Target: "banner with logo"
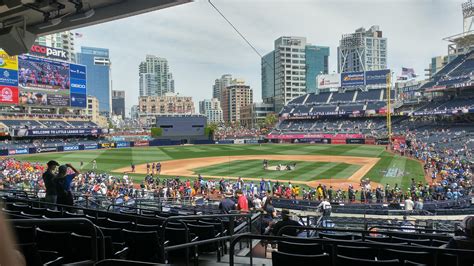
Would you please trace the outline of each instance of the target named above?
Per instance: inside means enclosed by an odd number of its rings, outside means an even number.
[[[317,78],[317,88],[321,89],[328,88],[337,88],[341,87],[341,74],[339,73],[335,74],[328,74],[318,75]]]
[[[58,136],[68,136],[72,135],[76,136],[81,135],[97,135],[101,134],[101,129],[92,129],[89,128],[85,129],[34,129],[30,130],[20,129],[14,130],[14,136],[19,136],[23,137],[28,136],[49,136],[53,135]]]
[[[34,148],[32,149],[36,149],[36,153],[41,153],[54,152],[58,151],[57,147],[40,147],[38,148]]]
[[[365,73],[365,84],[368,85],[386,84],[387,82],[387,75],[391,74],[389,69],[384,69],[386,70],[367,71]]]
[[[0,85],[0,103],[5,104],[18,104],[19,100],[18,87],[14,86],[12,86]]]
[[[42,57],[53,59],[57,59],[65,61],[68,61],[68,51],[61,49],[46,46],[34,44],[30,49],[29,54],[37,56]]]
[[[79,146],[80,145],[72,145],[68,146],[64,146],[63,150],[66,151],[76,151],[80,149]]]
[[[17,71],[18,69],[18,60],[17,56],[9,56],[4,50],[0,49],[0,68],[4,69],[8,69]]]
[[[14,155],[27,154],[29,153],[29,149],[27,148],[23,148],[25,149],[12,149],[8,150],[8,155]]]
[[[91,150],[98,149],[98,145],[96,144],[85,144],[84,146],[84,150]]]
[[[149,146],[149,141],[134,141],[134,144],[132,144],[136,147],[145,146]]]
[[[100,143],[99,146],[101,148],[114,148],[116,147],[115,143]]]
[[[361,72],[351,72],[341,73],[341,86],[344,87],[359,86],[363,86],[365,83],[365,76],[363,71],[359,71]]]
[[[130,147],[130,142],[124,141],[119,141],[121,142],[117,142],[116,145],[117,148]]]
[[[70,98],[72,107],[87,108],[87,97],[86,67],[80,65],[70,64],[70,73],[71,91]]]
[[[0,85],[15,86],[15,87],[18,86],[18,71],[4,68],[0,68]]]

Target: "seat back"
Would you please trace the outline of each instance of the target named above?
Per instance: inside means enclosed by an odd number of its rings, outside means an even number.
[[[132,229],[133,225],[134,224],[130,221],[123,221],[113,220],[109,218],[108,218],[105,223],[106,223],[107,227],[112,228],[130,229]]]
[[[18,243],[22,244],[27,243],[34,243],[36,239],[36,228],[32,226],[15,226],[14,229]]]
[[[75,233],[71,233],[71,250],[73,260],[75,261],[94,260],[94,259],[91,248],[92,244],[92,240],[93,241],[91,236],[87,236],[81,235]]]
[[[382,249],[380,255],[381,259],[398,259],[401,261],[407,260],[419,263],[431,265],[433,264],[434,256],[434,254],[430,254],[429,252],[407,251],[403,250],[387,249]]]
[[[386,260],[377,260],[379,261],[356,258],[354,258],[338,255],[337,254],[336,262],[335,266],[389,266],[400,266],[400,262],[398,259]]]
[[[102,227],[98,226],[98,227],[102,232],[105,235],[103,236],[107,236],[111,237],[112,241],[112,242],[119,243],[123,243],[124,241],[123,233],[121,228],[114,228]]]
[[[353,235],[349,234],[329,234],[321,232],[318,232],[318,236],[321,238],[335,239],[338,240],[353,240]]]
[[[38,245],[38,249],[43,250],[52,251],[56,251],[62,256],[66,258],[70,258],[71,253],[70,244],[70,232],[57,232],[44,230],[40,228],[36,228],[36,242]]]
[[[337,254],[340,255],[347,257],[363,259],[374,260],[378,255],[378,250],[370,247],[350,246],[338,245],[337,248]]]
[[[161,255],[162,253],[160,249],[161,245],[159,239],[157,231],[135,231],[123,229],[124,236],[127,247],[128,246],[129,250],[127,255],[127,259],[133,260],[137,260],[149,262],[160,262],[164,261]]]
[[[272,265],[275,266],[301,265],[331,265],[331,260],[329,254],[313,255],[307,255],[291,254],[278,251],[272,251]]]
[[[324,253],[322,245],[317,243],[299,243],[291,242],[282,241],[278,242],[278,251],[285,253],[303,255],[317,255],[322,254]]]

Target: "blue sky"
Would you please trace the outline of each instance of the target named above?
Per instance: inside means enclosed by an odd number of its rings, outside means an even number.
[[[213,2],[254,45],[261,54],[265,54],[272,50],[274,40],[280,36],[304,36],[310,44],[330,46],[330,73],[337,69],[337,46],[342,34],[351,32],[360,27],[368,28],[372,25],[379,25],[388,41],[388,66],[398,74],[402,66],[412,67],[422,76],[432,57],[447,53],[447,42],[442,38],[462,32],[462,15],[461,8],[462,0],[213,0]],[[196,104],[200,100],[211,97],[214,80],[223,74],[230,73],[235,77],[244,78],[254,90],[254,101],[261,101],[260,59],[205,0],[199,0],[194,2],[129,18],[75,30],[84,36],[76,40],[76,49],[80,50],[80,45],[109,48],[111,57],[113,88],[126,91],[126,105],[128,113],[130,107],[138,102],[138,65],[148,53],[167,58],[176,83],[176,91],[183,95],[192,96]]]

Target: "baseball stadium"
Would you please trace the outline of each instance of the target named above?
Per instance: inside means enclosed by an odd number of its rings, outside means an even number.
[[[226,15],[225,1],[169,0],[165,1],[79,0],[33,1],[0,1],[0,265],[119,265],[216,265],[429,266],[470,266],[474,265],[474,71],[474,5],[472,0],[462,4],[463,33],[445,38],[449,54],[432,58],[425,78],[416,75],[413,68],[403,67],[399,76],[387,64],[387,39],[379,26],[360,28],[349,34],[342,34],[337,49],[337,72],[328,68],[329,47],[312,45],[304,37],[282,36],[274,41],[275,50],[263,55]],[[199,102],[199,113],[195,112],[192,98],[175,93],[173,76],[165,58],[149,55],[138,66],[138,104],[126,112],[125,101],[137,101],[125,95],[125,91],[112,90],[109,49],[81,46],[81,52],[74,50],[74,42],[83,35],[72,30],[116,23],[133,16],[130,25],[135,26],[143,13],[172,14],[184,18],[181,8],[201,12],[204,5],[220,19],[258,55],[261,78],[262,102],[253,102],[253,91],[244,81],[225,74],[212,85],[213,99]],[[307,4],[323,8],[322,0]]]

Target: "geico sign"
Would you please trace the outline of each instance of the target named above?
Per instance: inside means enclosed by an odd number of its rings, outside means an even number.
[[[85,84],[81,84],[71,83],[71,88],[84,88],[85,90],[86,86]]]
[[[33,45],[30,50],[31,50],[31,52],[42,55],[47,57],[51,57],[63,59],[67,59],[67,56],[66,51],[49,47],[42,46],[38,45]]]

